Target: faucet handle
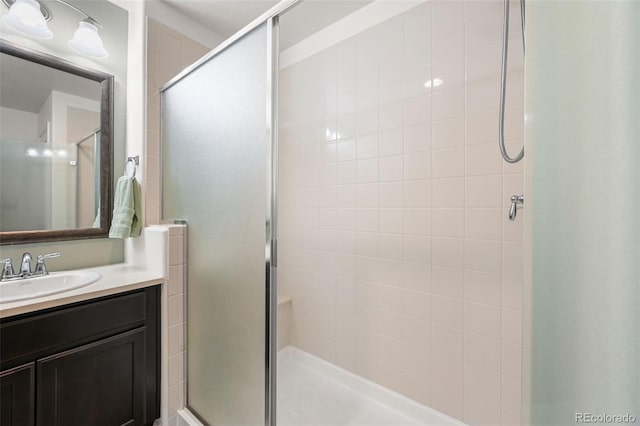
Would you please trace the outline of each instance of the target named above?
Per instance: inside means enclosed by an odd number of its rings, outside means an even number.
[[[37,257],[37,261],[34,272],[34,275],[48,275],[49,273],[47,270],[44,260],[43,259],[60,257],[62,253],[56,252],[52,253],[51,253],[43,255],[38,255]]]
[[[8,258],[4,259],[3,258],[0,262],[4,263],[3,267],[2,268],[2,272],[0,275],[0,279],[11,278],[15,276],[15,274],[12,263],[12,259]]]
[[[43,255],[38,255],[37,258],[38,261],[42,261],[44,259],[49,258],[53,258],[60,257],[62,253],[56,252],[52,253],[51,253]]]

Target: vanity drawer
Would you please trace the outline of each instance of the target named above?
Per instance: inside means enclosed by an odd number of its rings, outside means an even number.
[[[157,291],[154,286],[146,289],[66,306],[4,319],[0,325],[0,371],[55,353],[144,325],[149,321],[155,322],[157,314],[156,309]]]

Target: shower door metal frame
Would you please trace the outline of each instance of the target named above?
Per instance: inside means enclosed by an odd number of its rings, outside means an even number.
[[[267,65],[266,73],[267,89],[266,98],[267,102],[266,109],[267,155],[267,176],[265,236],[265,391],[264,420],[265,426],[276,426],[277,386],[277,239],[278,128],[279,25],[279,17],[305,0],[283,0],[237,32],[214,49],[185,69],[161,87],[158,92],[162,93],[228,48],[249,33],[263,24],[267,24]],[[174,223],[180,218],[166,218],[161,210],[161,222],[166,223]],[[188,386],[185,386],[185,404],[188,409]],[[162,182],[160,182],[160,205],[163,206],[162,193]],[[189,305],[185,299],[185,316]],[[188,357],[185,357],[186,370],[188,371]],[[185,333],[185,345],[187,349],[187,333]],[[162,176],[162,157],[160,163]]]
[[[278,97],[278,40],[279,20],[277,15],[268,19],[267,24],[267,124],[268,139],[267,154],[267,183],[266,200],[267,210],[265,244],[265,275],[266,279],[265,334],[266,345],[265,358],[265,426],[276,426],[277,394],[277,209],[278,147],[277,143],[278,127],[277,101]]]

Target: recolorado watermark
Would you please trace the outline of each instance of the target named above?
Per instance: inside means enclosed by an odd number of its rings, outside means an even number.
[[[623,424],[636,423],[637,419],[634,415],[628,413],[624,414],[609,414],[605,413],[599,414],[585,412],[583,413],[576,413],[575,418],[576,423],[595,424]]]

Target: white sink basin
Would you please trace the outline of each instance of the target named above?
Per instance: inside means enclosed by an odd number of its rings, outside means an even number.
[[[92,271],[71,271],[69,272],[55,272],[43,277],[30,278],[4,282],[0,283],[0,303],[6,303],[35,298],[68,291],[86,286],[96,281],[100,278],[100,274]]]

